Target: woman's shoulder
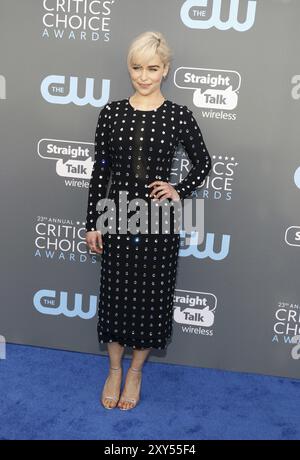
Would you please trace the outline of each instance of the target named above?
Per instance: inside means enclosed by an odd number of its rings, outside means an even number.
[[[126,98],[122,99],[112,99],[108,100],[108,102],[103,106],[109,110],[111,110],[115,109],[119,106],[125,103],[126,103],[127,99]]]
[[[169,101],[171,104],[172,108],[177,110],[178,112],[183,114],[184,113],[190,114],[194,112],[187,106],[188,105],[178,103],[172,100],[169,100]]]
[[[103,112],[111,111],[115,110],[120,104],[124,102],[124,100],[109,100],[100,108],[100,112],[105,111]]]

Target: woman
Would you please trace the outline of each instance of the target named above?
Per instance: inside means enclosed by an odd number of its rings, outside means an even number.
[[[169,232],[159,230],[151,231],[151,223],[158,223],[149,210],[154,205],[162,207],[168,203],[179,203],[201,184],[211,169],[211,160],[198,125],[190,109],[164,98],[160,88],[162,79],[166,77],[170,66],[171,52],[162,34],[157,32],[144,32],[132,42],[128,52],[127,65],[135,92],[131,97],[107,103],[100,112],[96,130],[95,147],[95,160],[90,183],[86,225],[86,243],[92,251],[102,254],[99,304],[97,328],[99,343],[107,343],[110,362],[110,370],[103,389],[101,401],[105,408],[111,409],[117,406],[124,410],[132,409],[139,402],[143,365],[152,348],[165,349],[172,332],[173,300],[176,277],[180,235],[171,228]],[[121,230],[125,220],[118,213],[122,210],[119,200],[121,190],[126,195],[127,203],[138,203],[141,198],[149,205],[147,217],[147,230],[138,234]],[[169,182],[172,160],[179,141],[183,145],[192,163],[192,167],[185,179],[173,187]],[[122,358],[125,346],[133,347],[133,355],[121,397],[120,392],[122,376]],[[96,209],[97,202],[104,199],[105,203],[114,203],[111,207],[112,215],[107,214],[108,230],[104,232],[104,221],[97,220],[105,209]],[[96,222],[102,222],[101,230],[97,230]],[[106,194],[111,173],[111,187]],[[127,224],[132,216],[127,211]],[[170,222],[175,223],[173,212]]]

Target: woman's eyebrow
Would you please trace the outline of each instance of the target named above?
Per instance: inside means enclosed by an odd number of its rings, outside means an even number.
[[[158,65],[150,65],[147,67],[161,67]],[[138,64],[133,64],[133,65],[137,66],[141,66]]]

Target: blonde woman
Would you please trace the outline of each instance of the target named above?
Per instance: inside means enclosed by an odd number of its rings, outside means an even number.
[[[135,408],[140,398],[143,365],[152,348],[165,349],[172,334],[173,300],[175,286],[180,237],[178,232],[151,231],[152,215],[149,210],[146,221],[147,229],[136,233],[120,231],[125,222],[118,211],[124,211],[119,203],[120,192],[126,193],[127,205],[141,199],[151,208],[151,202],[161,207],[171,202],[180,202],[201,184],[211,169],[211,159],[206,147],[198,124],[188,108],[165,98],[161,91],[162,80],[167,77],[171,60],[171,51],[162,33],[149,31],[135,38],[129,48],[127,59],[129,73],[135,92],[129,97],[107,103],[100,112],[95,136],[95,158],[89,190],[86,223],[86,242],[91,250],[102,255],[97,331],[99,343],[107,343],[110,365],[109,374],[105,382],[101,397],[102,405],[109,410],[115,407],[125,410]],[[173,156],[180,141],[193,164],[188,174],[179,184],[173,186],[169,183]],[[97,202],[105,198],[113,199],[112,214],[107,218],[109,225],[107,231],[99,230],[96,221],[103,211],[96,209]],[[126,346],[133,348],[132,361],[127,373],[124,388],[121,395],[122,371],[122,357]],[[127,211],[127,223],[133,214]],[[107,195],[110,176],[111,186]]]

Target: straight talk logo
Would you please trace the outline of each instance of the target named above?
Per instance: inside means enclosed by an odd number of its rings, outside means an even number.
[[[181,331],[184,333],[207,336],[213,336],[214,332],[213,328],[214,324],[217,305],[217,298],[213,293],[205,292],[192,291],[177,289],[176,288],[174,298],[174,321],[181,326]]]

